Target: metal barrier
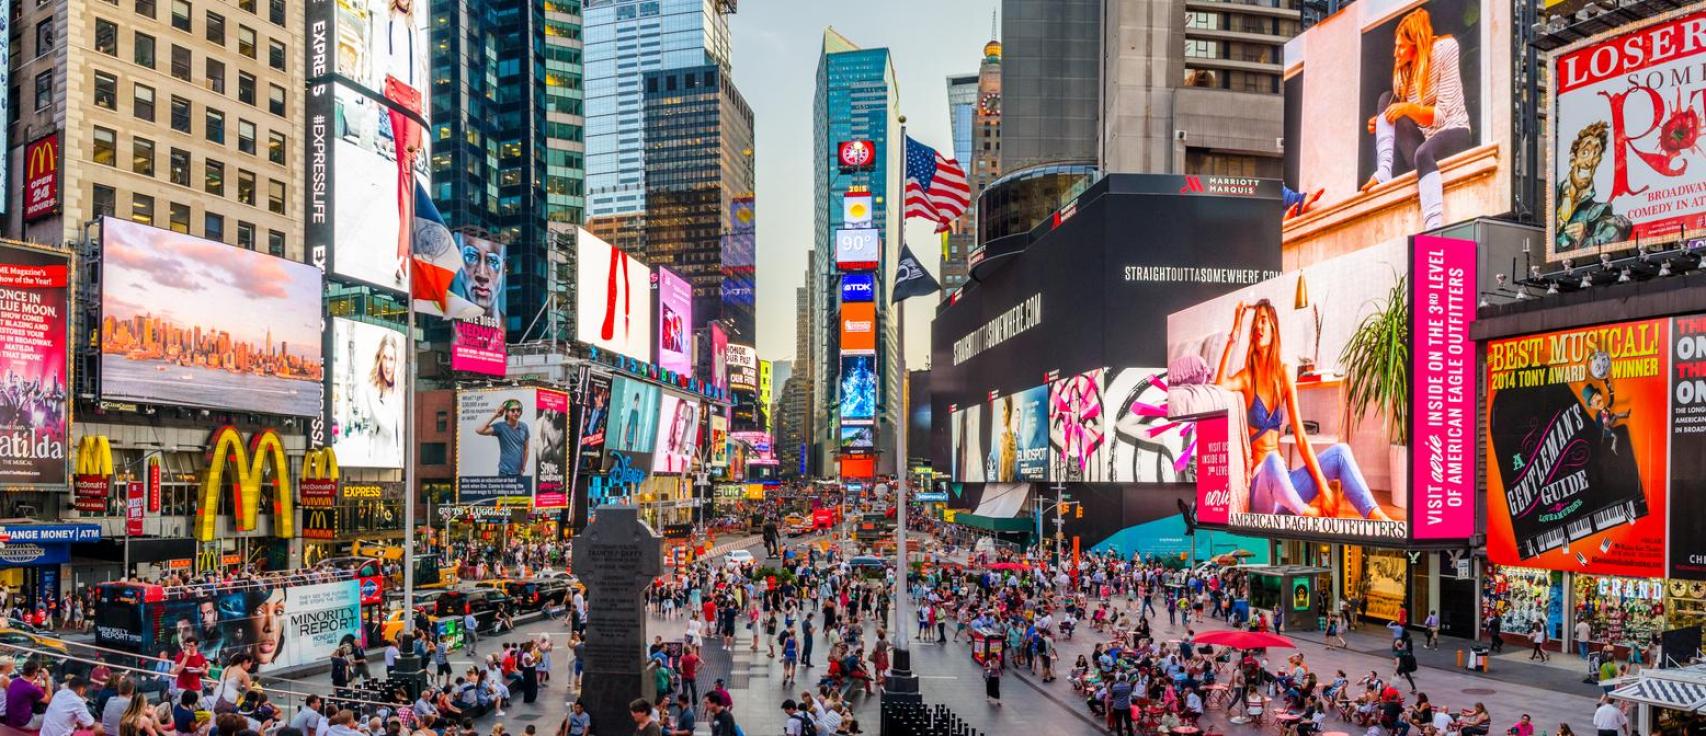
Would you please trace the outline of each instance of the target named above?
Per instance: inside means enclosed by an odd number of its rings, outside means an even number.
[[[983,736],[982,732],[971,726],[943,705],[930,705],[919,702],[898,702],[885,700],[881,705],[880,736]]]

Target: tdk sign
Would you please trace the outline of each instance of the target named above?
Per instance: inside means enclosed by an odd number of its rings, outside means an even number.
[[[849,273],[842,275],[841,286],[841,299],[842,303],[857,302],[874,302],[875,278],[873,273]]]

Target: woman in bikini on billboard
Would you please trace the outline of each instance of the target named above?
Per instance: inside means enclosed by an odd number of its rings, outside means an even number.
[[[1448,35],[1435,35],[1428,11],[1419,8],[1403,18],[1395,30],[1393,90],[1382,94],[1378,104],[1379,112],[1367,121],[1367,130],[1375,136],[1376,170],[1362,188],[1364,192],[1393,178],[1394,155],[1400,151],[1415,170],[1424,230],[1444,225],[1442,177],[1437,162],[1475,145],[1463,87],[1458,40]]]
[[[1241,395],[1246,412],[1250,443],[1250,491],[1248,511],[1259,514],[1287,514],[1333,518],[1339,515],[1341,504],[1348,500],[1363,519],[1390,520],[1375,500],[1348,445],[1340,442],[1317,453],[1306,434],[1299,418],[1297,391],[1292,368],[1282,361],[1277,310],[1265,298],[1253,304],[1237,303],[1234,322],[1217,369],[1215,383]],[[1251,317],[1243,367],[1228,377],[1227,368],[1247,312]],[[1303,460],[1303,468],[1289,468],[1280,449],[1280,437],[1288,424],[1296,442],[1296,450]]]

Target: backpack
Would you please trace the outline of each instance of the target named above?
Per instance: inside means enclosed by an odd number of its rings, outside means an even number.
[[[792,717],[800,722],[800,731],[799,736],[817,736],[817,728],[815,723],[809,718],[802,714],[797,714]]]

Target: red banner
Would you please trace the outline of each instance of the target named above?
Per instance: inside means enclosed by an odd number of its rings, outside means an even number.
[[[31,142],[25,148],[25,169],[23,207],[24,222],[28,222],[54,214],[59,205],[59,134],[55,132]]]
[[[337,496],[339,484],[338,480],[304,478],[299,481],[299,504],[305,508],[321,508],[333,506]]]
[[[161,498],[162,494],[161,483],[161,469],[157,458],[150,462],[148,468],[147,503],[147,512],[152,513],[159,513],[161,509]]]
[[[142,481],[130,481],[128,484],[126,506],[126,534],[130,536],[138,536],[143,534],[143,523],[145,503],[145,497]]]
[[[110,487],[110,477],[103,475],[81,474],[74,477],[74,508],[80,512],[89,513],[99,513],[105,511]]]

